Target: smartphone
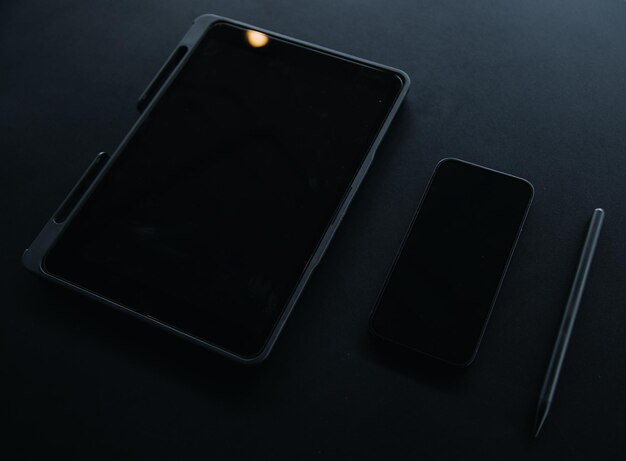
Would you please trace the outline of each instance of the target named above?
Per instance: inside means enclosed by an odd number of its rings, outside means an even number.
[[[405,237],[370,320],[370,331],[379,338],[458,366],[468,366],[474,359],[533,197],[533,186],[524,179],[457,159],[445,159],[439,162]]]

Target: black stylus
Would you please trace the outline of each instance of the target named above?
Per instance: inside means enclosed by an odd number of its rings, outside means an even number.
[[[545,377],[539,400],[535,425],[534,436],[537,437],[547,417],[554,395],[559,376],[583,293],[604,217],[604,211],[600,208],[596,208],[593,213],[575,276],[565,310],[550,362]]]

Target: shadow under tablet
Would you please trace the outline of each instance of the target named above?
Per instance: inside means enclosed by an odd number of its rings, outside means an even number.
[[[437,166],[424,196],[405,237],[370,320],[370,330],[377,338],[456,366],[466,366],[473,362],[533,196],[532,184],[523,179],[456,159],[443,159]]]

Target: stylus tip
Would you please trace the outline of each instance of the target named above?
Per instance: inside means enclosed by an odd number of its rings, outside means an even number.
[[[535,422],[534,434],[535,439],[539,434],[544,423],[547,417],[550,405],[549,402],[542,400],[539,405]]]

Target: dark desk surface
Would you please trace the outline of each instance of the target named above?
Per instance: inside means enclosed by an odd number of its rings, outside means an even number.
[[[82,459],[123,457],[249,459],[617,459],[626,450],[626,244],[626,4],[623,0],[435,1],[290,1],[3,1],[0,7],[0,208],[2,215],[0,306],[0,416],[3,428],[0,450],[23,456],[73,454]],[[20,255],[97,152],[112,151],[136,118],[136,98],[197,15],[212,12],[406,70],[413,80],[413,87],[348,215],[268,362],[259,368],[245,369],[33,277],[20,268]],[[411,214],[438,159],[452,155],[527,178],[535,184],[535,200],[475,364],[463,374],[452,374],[409,358],[392,356],[371,344],[366,329],[368,315]],[[552,412],[538,441],[530,438],[537,398],[590,214],[595,207],[605,207],[607,217]]]

